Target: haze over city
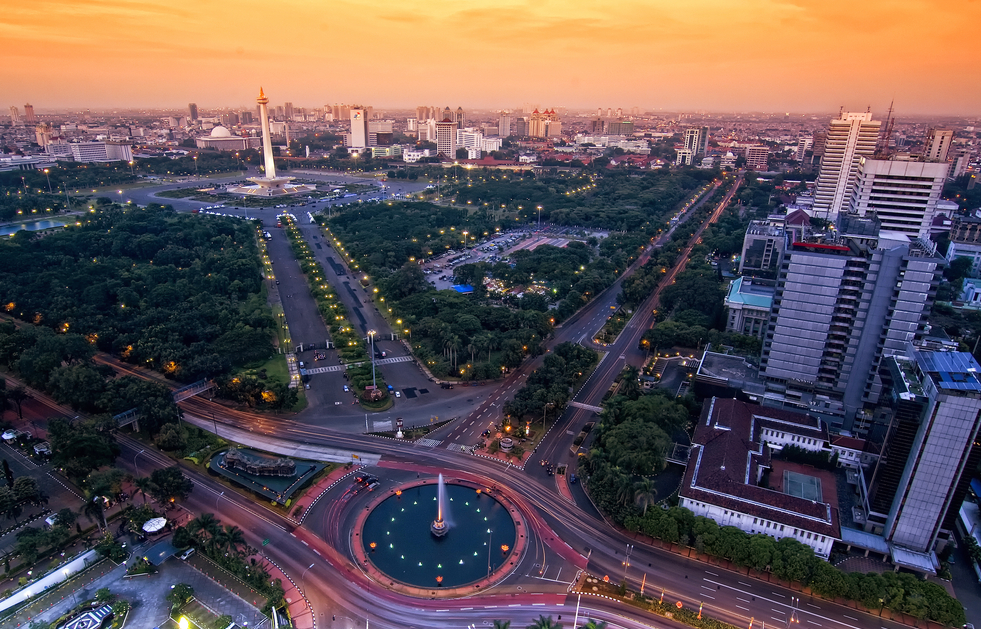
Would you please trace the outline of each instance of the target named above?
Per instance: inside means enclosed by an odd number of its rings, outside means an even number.
[[[6,59],[0,74],[9,102],[33,102],[40,111],[69,108],[182,107],[192,100],[210,108],[251,104],[260,82],[270,94],[310,106],[336,102],[369,102],[381,107],[412,107],[419,103],[458,103],[468,107],[505,107],[531,101],[583,109],[612,103],[649,110],[809,112],[845,109],[884,111],[892,99],[904,114],[973,115],[981,102],[981,86],[965,64],[976,51],[974,29],[981,18],[981,1],[925,1],[770,0],[662,2],[486,2],[306,2],[138,2],[125,0],[85,3],[54,1],[7,4],[0,20]]]

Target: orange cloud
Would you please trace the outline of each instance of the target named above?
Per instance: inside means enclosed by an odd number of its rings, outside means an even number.
[[[577,107],[614,106],[673,109],[800,111],[835,110],[839,106],[884,108],[894,96],[899,112],[978,114],[981,84],[970,77],[970,65],[977,52],[972,29],[981,17],[979,0],[716,0],[596,2],[592,0],[467,0],[338,1],[176,0],[168,2],[42,0],[8,5],[0,19],[0,37],[5,42],[0,77],[10,103],[32,102],[38,107],[182,106],[191,101],[207,106],[250,105],[261,82],[275,101],[311,106],[337,102],[370,102],[379,107],[424,104],[509,107],[526,101]]]

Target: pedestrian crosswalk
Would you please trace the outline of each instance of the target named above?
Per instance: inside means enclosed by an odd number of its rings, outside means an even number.
[[[442,441],[428,438],[422,438],[415,441],[414,443],[421,446],[430,448],[434,448],[438,446]]]
[[[333,365],[324,367],[317,367],[305,370],[306,375],[313,375],[325,373],[345,371],[346,367],[343,365]],[[410,356],[395,356],[374,361],[376,366],[406,362],[410,362],[414,359]],[[354,363],[350,366],[359,366],[366,363]]]
[[[471,445],[454,442],[454,443],[448,445],[447,449],[451,451],[458,451],[465,452],[471,454],[475,451],[476,445]]]

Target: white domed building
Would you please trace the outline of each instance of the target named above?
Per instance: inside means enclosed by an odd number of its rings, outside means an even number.
[[[217,126],[212,129],[210,136],[196,138],[195,142],[197,147],[203,149],[211,149],[223,151],[229,151],[242,150],[250,148],[257,148],[261,146],[261,138],[257,137],[246,137],[233,135],[225,126]]]

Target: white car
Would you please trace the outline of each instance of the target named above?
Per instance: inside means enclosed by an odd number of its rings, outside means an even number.
[[[401,395],[399,391],[395,391],[395,397],[400,399]]]

